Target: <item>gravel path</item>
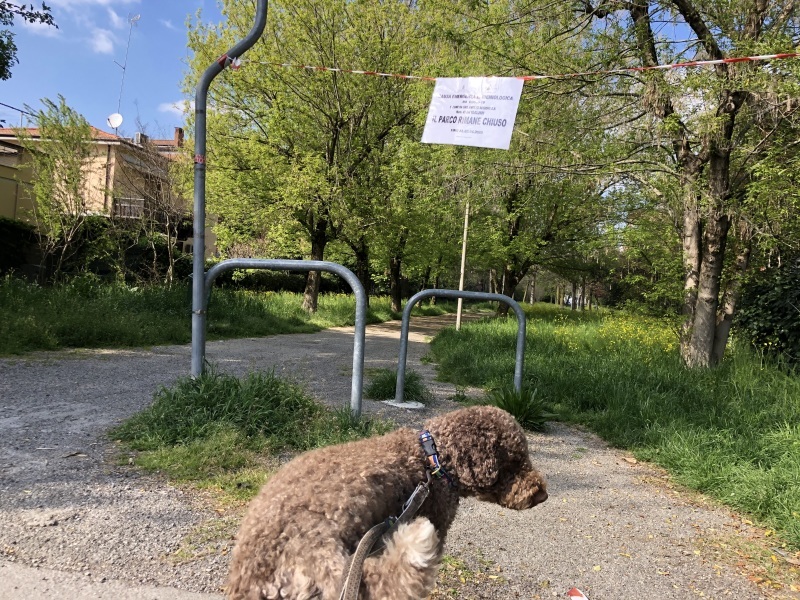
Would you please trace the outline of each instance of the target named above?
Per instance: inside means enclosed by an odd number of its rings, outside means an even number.
[[[69,351],[0,360],[0,599],[57,598],[185,599],[218,598],[225,577],[231,541],[241,514],[215,510],[213,501],[199,493],[178,489],[120,462],[115,447],[103,436],[107,428],[146,406],[157,388],[189,373],[190,351],[186,345],[140,350]],[[464,598],[563,598],[570,587],[578,586],[591,600],[625,600],[635,598],[764,598],[766,593],[705,550],[707,544],[752,535],[752,528],[727,512],[673,488],[659,471],[635,461],[586,432],[556,424],[545,434],[530,435],[534,463],[548,476],[550,497],[544,505],[520,513],[469,500],[463,503],[447,542],[448,561],[437,597],[452,597],[451,586]],[[305,382],[325,403],[349,403],[353,329],[337,328],[319,333],[209,342],[206,356],[222,370],[240,375],[254,369],[274,369]],[[365,400],[364,412],[378,413],[400,424],[417,426],[433,413],[453,409],[453,386],[433,381],[434,368],[419,361],[427,350],[426,337],[453,320],[450,316],[413,318],[407,365],[426,377],[437,400],[423,411],[408,411]],[[366,368],[396,367],[399,321],[367,328]]]

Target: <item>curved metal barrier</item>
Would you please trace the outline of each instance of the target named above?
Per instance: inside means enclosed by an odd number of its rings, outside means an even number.
[[[367,297],[362,284],[352,271],[339,264],[325,261],[268,259],[231,259],[220,262],[207,271],[204,277],[203,297],[201,308],[203,316],[207,314],[208,300],[214,280],[223,272],[234,269],[256,269],[306,271],[324,271],[337,274],[347,281],[355,294],[356,306],[353,365],[350,406],[352,414],[357,418],[361,413],[364,360],[365,333],[367,313]],[[202,366],[205,362],[205,334],[201,337],[192,337],[192,376],[199,376],[202,372]],[[200,369],[195,373],[194,364],[202,365]]]
[[[506,295],[489,293],[452,290],[429,289],[420,291],[409,299],[404,308],[402,319],[399,357],[398,362],[395,403],[402,403],[403,399],[408,341],[409,324],[411,312],[414,306],[423,299],[435,296],[454,299],[458,298],[485,301],[498,301],[509,305],[514,311],[518,320],[518,327],[516,347],[516,360],[514,378],[514,386],[517,391],[521,391],[524,360],[526,329],[526,321],[525,314],[520,305],[514,300]]]
[[[351,401],[351,412],[356,416],[360,416],[363,379],[364,349],[367,301],[363,286],[352,272],[339,264],[322,261],[304,261],[257,259],[235,259],[223,261],[205,272],[206,171],[207,98],[210,86],[215,77],[232,64],[257,42],[266,27],[268,0],[256,0],[256,11],[253,26],[246,36],[207,68],[198,81],[195,94],[195,124],[193,254],[191,376],[196,377],[202,374],[205,362],[205,355],[208,297],[214,280],[223,271],[238,268],[314,271],[328,271],[339,275],[348,281],[356,296],[356,318]]]
[[[191,372],[192,376],[198,376],[203,370],[202,356],[204,352],[206,329],[206,316],[204,304],[205,258],[206,188],[207,99],[210,86],[215,77],[253,46],[261,36],[266,26],[268,4],[268,0],[257,0],[253,27],[246,36],[207,68],[198,81],[195,93],[195,134],[193,224],[193,264],[191,328],[192,334],[192,357]],[[195,346],[204,348],[202,353],[195,352]]]

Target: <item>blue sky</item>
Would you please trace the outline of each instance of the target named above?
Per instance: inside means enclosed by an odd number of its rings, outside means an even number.
[[[117,112],[123,70],[115,63],[124,64],[129,32],[129,17],[140,14],[140,19],[132,31],[120,111],[125,120],[119,130],[120,135],[131,136],[137,131],[137,118],[144,124],[146,132],[152,136],[172,138],[174,127],[183,125],[184,118],[181,112],[185,97],[181,90],[189,52],[186,46],[186,18],[201,9],[203,21],[219,22],[221,17],[214,0],[47,0],[59,28],[25,24],[18,18],[12,28],[18,49],[19,64],[13,66],[11,79],[0,82],[0,102],[20,108],[26,105],[39,109],[42,97],[56,100],[59,93],[95,127],[112,132],[106,121],[109,115]],[[20,125],[20,113],[0,106],[0,117],[9,126]]]

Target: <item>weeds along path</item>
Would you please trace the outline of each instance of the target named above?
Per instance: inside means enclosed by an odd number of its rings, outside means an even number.
[[[0,600],[36,597],[163,599],[217,598],[225,578],[232,541],[242,510],[221,509],[205,494],[179,489],[129,466],[103,432],[149,404],[155,389],[189,373],[190,347],[171,346],[142,350],[70,351],[0,359]],[[739,548],[757,532],[739,519],[672,488],[659,471],[631,462],[592,435],[555,424],[548,433],[530,435],[534,463],[549,477],[550,500],[535,509],[520,513],[466,499],[448,538],[446,563],[435,598],[564,598],[569,587],[578,586],[592,600],[622,600],[634,597],[763,599],[767,594],[734,570],[716,548]],[[316,333],[209,342],[206,356],[221,370],[240,375],[255,369],[271,369],[305,382],[316,396],[332,406],[349,403],[352,360],[352,329],[338,328]],[[427,350],[426,338],[454,320],[452,316],[413,318],[407,365],[428,380],[435,401],[422,411],[412,412],[364,400],[365,413],[379,413],[403,425],[419,426],[428,416],[455,408],[452,386],[434,381],[434,367],[419,362]],[[400,323],[368,326],[366,369],[396,367]]]

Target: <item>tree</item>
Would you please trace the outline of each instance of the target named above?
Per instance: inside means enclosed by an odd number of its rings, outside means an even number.
[[[568,169],[598,176],[605,185],[657,187],[661,176],[672,177],[679,194],[663,194],[669,201],[658,206],[674,221],[682,243],[685,322],[681,334],[681,353],[688,366],[711,366],[722,360],[737,299],[740,279],[750,268],[754,236],[767,228],[764,210],[747,204],[759,161],[784,140],[798,139],[797,62],[719,64],[710,69],[670,71],[623,71],[630,68],[650,68],[693,59],[712,59],[793,51],[798,39],[798,3],[760,0],[722,4],[707,0],[588,0],[575,3],[524,2],[505,0],[491,4],[460,2],[458,12],[469,27],[455,33],[464,44],[478,49],[499,69],[530,74],[598,71],[602,74],[547,80],[540,87],[543,93],[572,100],[577,131],[604,137],[596,152],[571,161],[569,148],[564,154]],[[796,153],[796,143],[787,146],[788,154]],[[601,73],[620,68],[620,73]]]
[[[510,151],[468,149],[467,169],[473,173],[476,214],[470,234],[472,263],[494,273],[489,288],[511,295],[530,270],[536,268],[561,268],[568,254],[572,265],[584,259],[582,247],[599,235],[601,225],[608,217],[610,208],[601,195],[610,178],[596,166],[608,146],[610,135],[596,128],[596,123],[605,117],[600,107],[576,94],[574,82],[532,82],[523,88]],[[476,71],[511,76],[564,69],[564,63],[580,64],[581,44],[553,35],[565,22],[555,3],[504,1],[487,3],[463,2],[449,3],[448,20],[441,25],[445,35],[456,47],[455,57]],[[509,306],[502,304],[497,309],[502,314],[507,313]]]
[[[34,5],[16,4],[7,0],[0,0],[0,26],[12,26],[16,15],[28,23],[40,23],[55,27],[57,26],[52,16],[50,7],[42,3],[41,9],[35,9]],[[11,69],[13,65],[18,63],[16,45],[14,41],[14,35],[9,29],[2,29],[0,33],[0,79],[5,80],[11,78]]]
[[[749,270],[754,232],[742,210],[755,162],[773,147],[781,130],[798,131],[796,96],[797,66],[787,63],[718,64],[712,69],[666,73],[662,71],[606,79],[608,98],[638,99],[639,121],[650,126],[651,144],[627,135],[627,143],[648,152],[658,150],[667,161],[682,191],[676,208],[684,265],[684,322],[680,346],[686,365],[705,367],[721,362],[735,311],[741,277]],[[607,28],[595,27],[597,46],[603,45],[608,66],[655,66],[680,61],[683,57],[719,59],[735,56],[791,51],[797,32],[797,3],[756,0],[725,5],[703,0],[632,1],[621,4],[603,0],[594,5],[584,2],[585,25],[596,19],[606,20]],[[692,33],[689,40],[668,40],[656,33],[664,22]]]
[[[34,115],[34,120],[38,128],[38,138],[34,138],[24,128],[17,131],[21,144],[29,154],[33,177],[34,206],[32,215],[42,256],[41,273],[44,277],[48,267],[52,267],[54,279],[58,279],[62,274],[62,267],[77,249],[76,243],[87,215],[87,168],[94,155],[94,147],[90,126],[84,117],[68,106],[64,98],[59,95],[58,104],[48,99],[42,99],[43,109],[36,111],[26,106]]]
[[[621,209],[619,216],[606,233],[606,244],[599,258],[608,271],[606,283],[609,291],[608,303],[614,306],[647,312],[657,315],[680,315],[683,294],[682,283],[681,243],[673,218],[663,208],[663,193],[653,194],[629,184],[614,191],[615,202]],[[671,187],[665,180],[660,188],[666,192]]]
[[[367,64],[375,70],[409,72],[416,70],[422,51],[408,43],[415,27],[413,9],[402,3],[356,2],[303,0],[272,5],[269,32],[248,54],[251,64],[212,87],[211,100],[214,111],[209,120],[209,206],[213,211],[221,204],[242,204],[241,200],[223,192],[226,183],[217,188],[214,169],[224,178],[234,178],[248,191],[244,198],[259,213],[272,215],[270,220],[261,224],[263,235],[272,237],[272,229],[303,231],[303,241],[293,240],[292,252],[299,250],[314,260],[324,260],[326,247],[359,214],[352,212],[364,171],[375,167],[376,156],[395,129],[412,126],[415,113],[406,81],[269,67],[276,63],[360,68]],[[194,70],[204,67],[217,49],[249,28],[240,4],[227,0],[222,7],[232,26],[223,32],[199,26],[190,33],[190,45],[195,51]],[[309,311],[316,311],[320,274],[312,271],[308,276],[303,305]]]
[[[430,268],[432,255],[441,256],[444,251],[441,246],[443,241],[455,241],[458,237],[450,234],[460,231],[458,209],[451,197],[453,188],[448,170],[454,165],[452,149],[425,145],[408,136],[398,136],[392,140],[381,175],[385,182],[386,198],[377,199],[373,210],[376,226],[372,241],[388,275],[392,311],[401,312],[403,274],[413,269],[418,271]],[[456,251],[457,245],[453,242],[451,249]]]
[[[186,154],[171,159],[161,154],[149,138],[144,136],[140,145],[128,144],[120,165],[117,187],[113,190],[115,203],[123,202],[127,199],[134,199],[142,204],[129,211],[112,211],[112,219],[120,232],[120,240],[128,240],[135,244],[147,244],[150,263],[145,276],[149,282],[162,278],[167,285],[171,285],[175,275],[175,261],[179,255],[177,245],[180,224],[188,217],[184,199],[189,197],[188,182],[185,174],[189,172]]]

